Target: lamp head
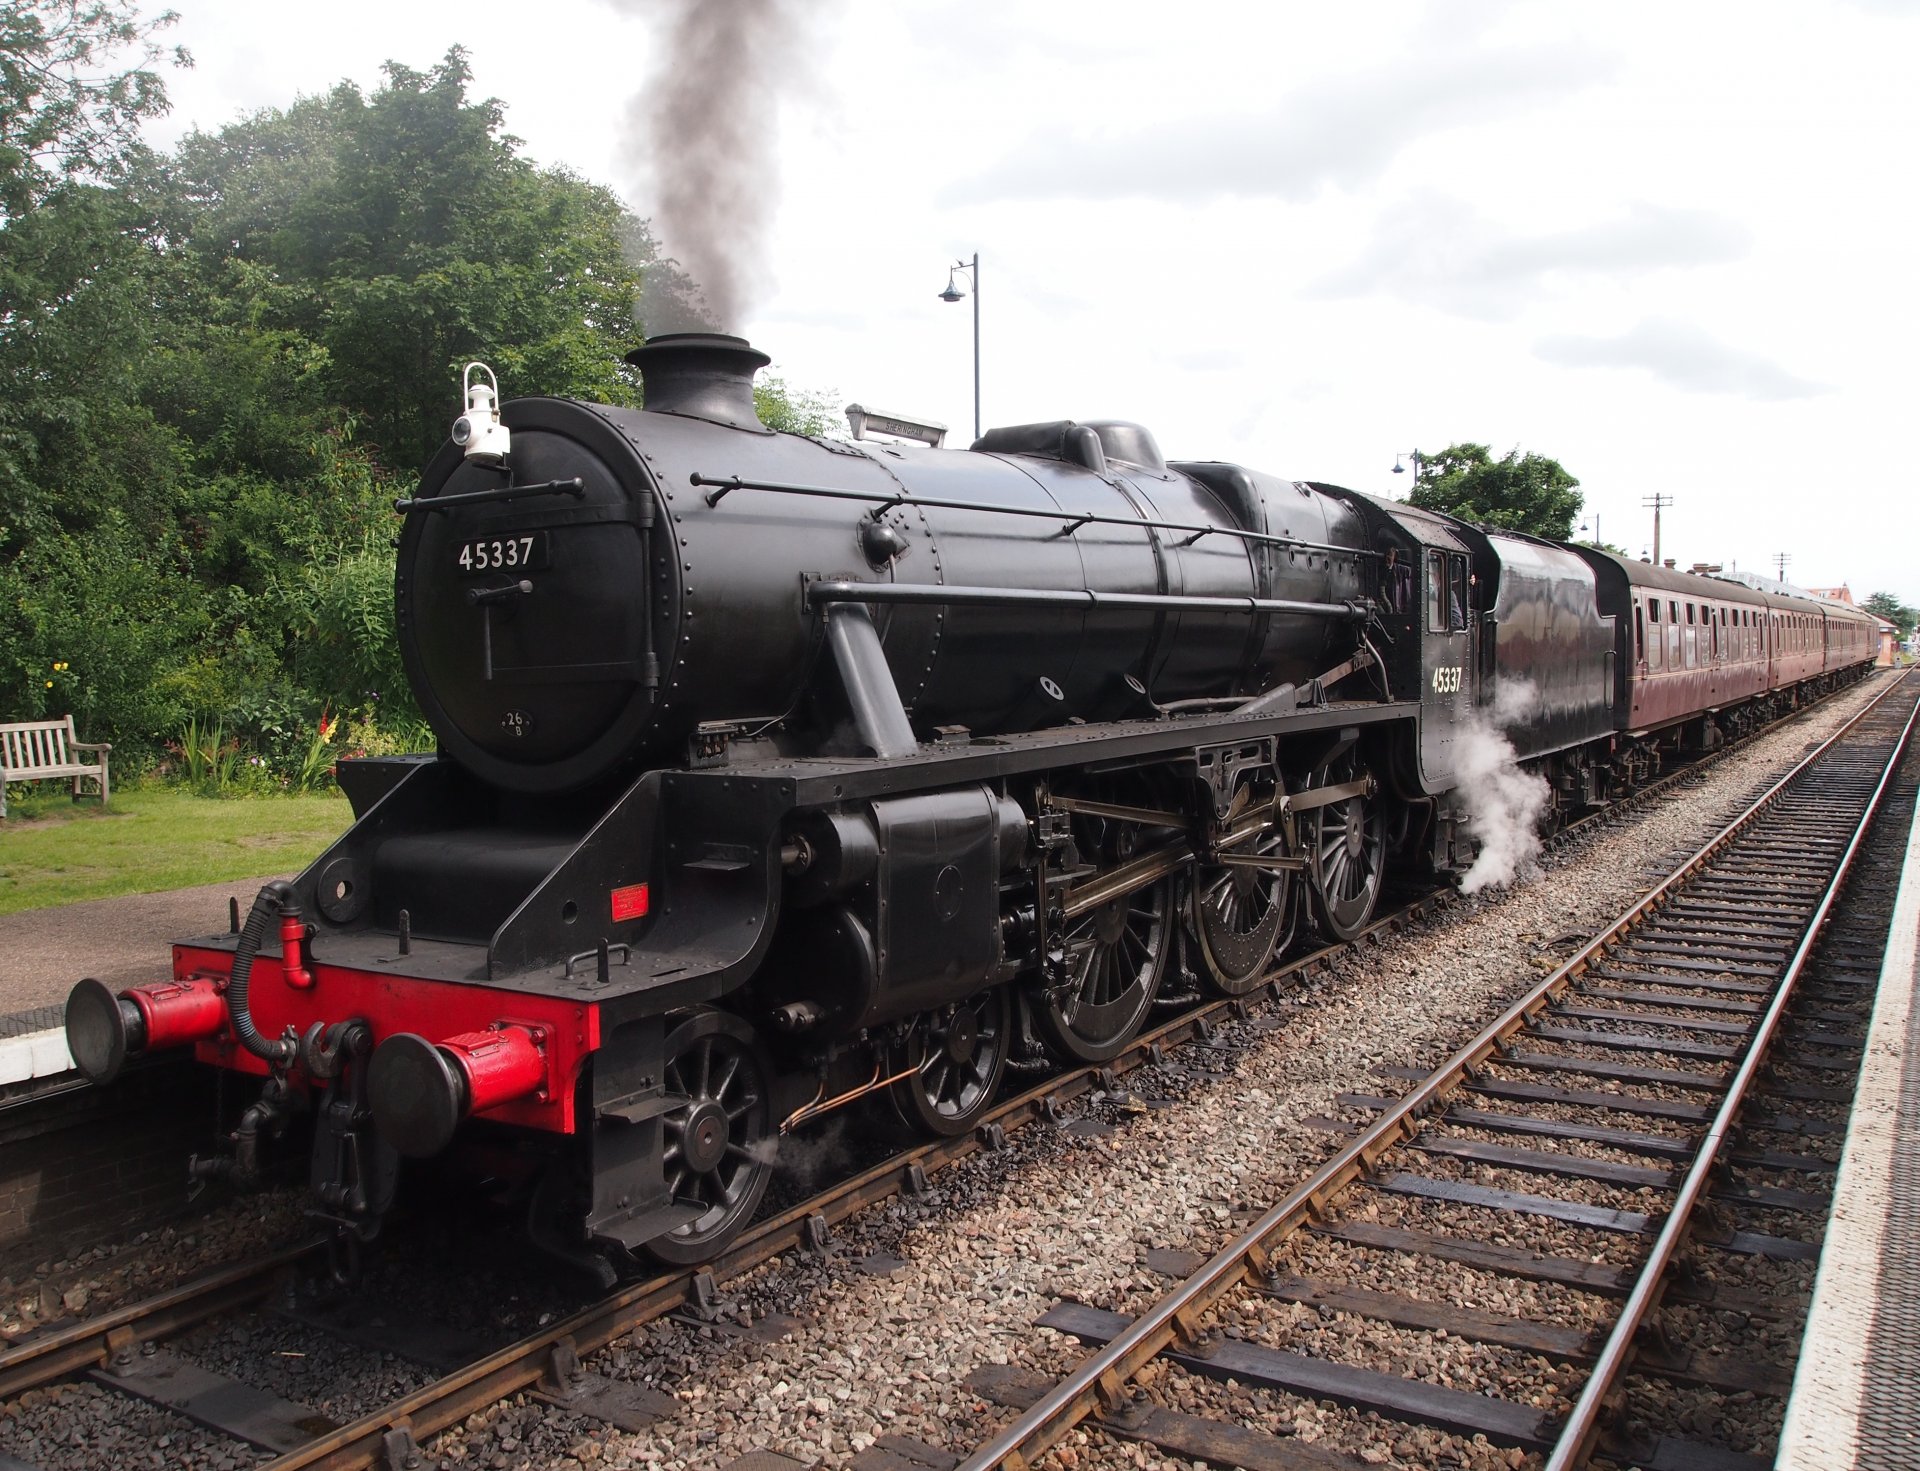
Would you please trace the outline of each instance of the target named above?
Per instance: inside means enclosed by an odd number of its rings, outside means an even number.
[[[1392,469],[1392,473],[1399,474],[1405,472],[1405,467],[1400,461],[1400,457],[1396,456],[1396,461]]]
[[[950,269],[949,282],[944,290],[938,294],[938,299],[952,304],[961,301],[965,294],[957,285],[955,273]]]

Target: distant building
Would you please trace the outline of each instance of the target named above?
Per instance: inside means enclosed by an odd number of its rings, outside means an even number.
[[[1850,606],[1855,606],[1855,601],[1851,594],[1849,585],[1843,584],[1837,588],[1814,588],[1809,590],[1813,596],[1841,603]]]
[[[1874,617],[1878,635],[1878,648],[1875,663],[1876,667],[1892,667],[1896,662],[1896,654],[1900,647],[1898,631],[1896,625],[1875,615],[1869,615]]]

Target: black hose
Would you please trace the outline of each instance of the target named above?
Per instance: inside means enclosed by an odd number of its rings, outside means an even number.
[[[293,1059],[298,1044],[292,1038],[268,1039],[260,1034],[249,1015],[248,994],[251,967],[267,928],[274,918],[289,911],[297,915],[300,909],[292,885],[284,881],[273,881],[259,891],[239,938],[230,977],[227,1000],[236,1039],[252,1054],[275,1065],[284,1065]]]

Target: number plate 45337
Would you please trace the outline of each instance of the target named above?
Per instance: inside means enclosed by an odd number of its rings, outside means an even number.
[[[548,559],[547,531],[541,530],[509,536],[469,539],[456,544],[454,558],[457,570],[464,575],[513,570],[537,570],[546,566]]]

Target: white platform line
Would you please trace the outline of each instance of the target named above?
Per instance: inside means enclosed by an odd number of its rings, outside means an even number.
[[[1878,1311],[1878,1282],[1886,1230],[1906,1042],[1920,965],[1920,820],[1911,829],[1863,1061],[1801,1353],[1780,1438],[1776,1471],[1831,1471],[1856,1465],[1865,1380],[1865,1353]]]
[[[56,1075],[74,1070],[74,1062],[68,1049],[63,1027],[0,1039],[0,1086]]]

